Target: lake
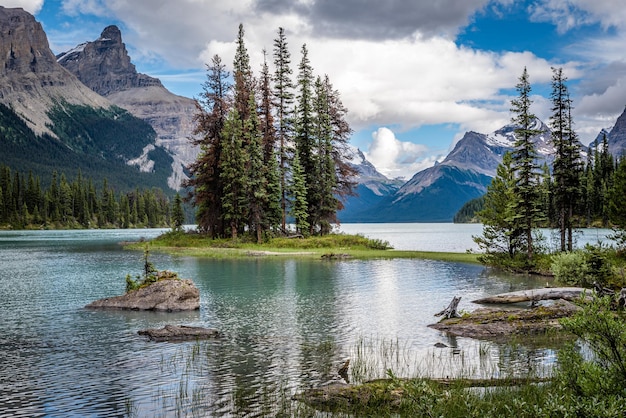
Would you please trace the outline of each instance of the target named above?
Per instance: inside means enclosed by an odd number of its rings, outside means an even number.
[[[158,269],[169,269],[195,281],[201,293],[201,310],[191,313],[163,313],[84,310],[84,306],[94,300],[123,293],[126,274],[140,275],[143,253],[123,250],[119,242],[156,237],[163,230],[91,230],[83,231],[0,231],[0,416],[34,417],[39,416],[138,416],[142,417],[262,415],[295,409],[290,397],[295,392],[337,379],[336,369],[349,357],[354,374],[365,378],[384,377],[388,368],[400,376],[432,375],[496,376],[520,374],[530,367],[541,368],[554,362],[554,350],[521,344],[515,347],[460,338],[452,338],[426,327],[455,294],[463,297],[459,309],[472,311],[476,306],[469,302],[482,296],[543,285],[546,279],[494,272],[477,265],[421,260],[358,260],[332,261],[267,258],[243,260],[219,260],[152,254],[150,259]],[[471,235],[480,234],[480,225],[406,224],[365,225],[345,224],[342,230],[389,241],[396,249],[464,251],[472,248]],[[213,341],[182,343],[153,343],[137,335],[138,330],[174,323],[218,328],[225,336]],[[608,231],[592,230],[579,237],[579,243],[604,240]],[[446,344],[448,348],[435,348],[437,342]]]

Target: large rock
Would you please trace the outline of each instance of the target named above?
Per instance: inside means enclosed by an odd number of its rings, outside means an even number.
[[[218,330],[210,328],[187,326],[183,325],[179,326],[175,325],[167,325],[163,328],[159,329],[147,329],[138,331],[138,335],[147,336],[150,340],[160,342],[167,341],[171,342],[186,341],[192,341],[204,339],[216,338],[220,336],[220,334]]]
[[[191,280],[165,279],[156,282],[146,287],[129,292],[123,295],[114,297],[101,299],[88,304],[85,308],[94,309],[114,309],[133,310],[176,311],[187,311],[199,309],[200,302],[199,297],[199,291]]]

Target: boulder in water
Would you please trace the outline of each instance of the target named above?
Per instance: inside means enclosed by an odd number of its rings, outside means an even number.
[[[198,310],[200,304],[199,295],[199,291],[192,281],[187,279],[162,279],[147,286],[129,292],[123,295],[119,296],[101,299],[88,304],[85,308],[92,309],[107,309],[140,310],[167,311],[165,312]]]

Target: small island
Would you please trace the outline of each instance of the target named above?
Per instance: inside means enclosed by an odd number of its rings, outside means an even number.
[[[169,312],[198,310],[200,305],[199,290],[190,279],[180,279],[176,273],[167,270],[157,271],[149,260],[149,252],[147,247],[144,252],[144,263],[143,280],[133,280],[128,274],[126,278],[126,293],[122,295],[98,300],[86,305],[87,309],[111,309],[165,311]]]

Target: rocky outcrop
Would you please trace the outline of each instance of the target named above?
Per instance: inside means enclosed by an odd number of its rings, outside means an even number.
[[[194,128],[193,116],[196,112],[195,101],[189,98],[176,95],[167,90],[158,79],[137,72],[122,40],[122,35],[118,27],[109,25],[95,41],[83,43],[69,51],[57,55],[58,62],[94,91],[104,96],[113,103],[127,110],[135,116],[149,122],[157,134],[156,144],[165,148],[173,154],[172,174],[167,183],[172,189],[179,189],[182,180],[187,179],[183,169],[196,159],[199,150],[189,141]],[[150,166],[141,166],[146,171],[150,171]]]
[[[79,80],[57,63],[56,59],[49,47],[47,37],[40,23],[30,14],[19,8],[7,8],[0,6],[0,102],[10,107],[27,122],[28,126],[37,134],[45,133],[52,134],[48,126],[51,122],[47,113],[54,104],[65,103],[90,106],[96,108],[109,108],[111,103],[82,84]]]
[[[147,75],[138,73],[127,52],[125,45],[122,41],[121,32],[117,26],[112,25],[105,28],[97,40],[81,44],[69,51],[60,54],[55,57],[60,64],[80,79],[83,83],[94,91],[103,96],[137,87],[162,86],[160,80]]]
[[[190,341],[205,339],[217,338],[221,335],[218,330],[210,328],[186,326],[167,325],[163,328],[159,329],[147,329],[138,331],[138,334],[147,337],[152,341],[161,342],[167,341],[171,342]]]
[[[109,298],[100,299],[87,305],[86,308],[91,309],[107,309],[140,310],[167,311],[169,312],[178,311],[189,311],[199,309],[200,302],[198,289],[191,280],[168,279],[164,279],[142,288],[131,291],[123,295]]]
[[[469,314],[456,318],[444,319],[438,323],[429,325],[431,328],[448,333],[455,336],[494,340],[505,340],[517,335],[533,335],[542,334],[548,331],[562,329],[558,319],[570,316],[581,308],[565,300],[559,300],[553,304],[545,306],[540,306],[530,309],[480,308]]]

